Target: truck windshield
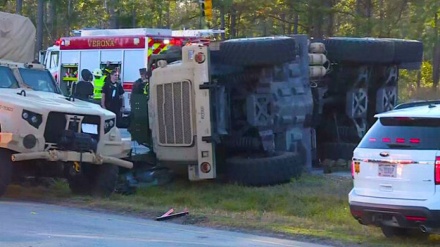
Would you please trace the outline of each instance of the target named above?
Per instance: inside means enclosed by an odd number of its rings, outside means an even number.
[[[29,69],[24,68],[20,68],[19,71],[24,83],[34,90],[36,91],[40,91],[57,93],[59,94],[60,92],[53,78],[49,72],[45,70]]]
[[[18,83],[15,78],[10,68],[4,66],[0,66],[0,88],[18,88]]]

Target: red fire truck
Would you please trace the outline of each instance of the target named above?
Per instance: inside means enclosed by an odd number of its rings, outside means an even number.
[[[79,80],[80,70],[87,69],[91,71],[108,67],[118,70],[121,82],[126,93],[124,99],[125,106],[124,117],[128,116],[130,109],[129,101],[133,82],[140,77],[139,72],[139,68],[147,68],[149,57],[153,54],[157,54],[166,50],[171,46],[182,46],[188,37],[172,37],[172,30],[166,29],[137,28],[133,29],[111,29],[83,30],[79,31],[80,35],[71,37],[63,37],[58,40],[54,46],[50,47],[42,53],[44,57],[40,58],[42,62],[55,78],[63,92],[68,94],[71,84]]]

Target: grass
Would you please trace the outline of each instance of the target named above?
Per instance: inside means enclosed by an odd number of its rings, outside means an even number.
[[[386,239],[377,227],[362,226],[351,217],[348,206],[347,195],[352,185],[352,180],[328,175],[312,175],[308,174],[287,184],[270,187],[255,188],[209,182],[203,182],[191,183],[185,180],[178,180],[168,185],[144,188],[139,189],[135,195],[124,195],[116,194],[107,199],[99,199],[88,197],[72,196],[65,182],[58,181],[49,188],[45,187],[30,187],[10,186],[6,197],[12,199],[39,201],[98,210],[108,210],[122,214],[127,214],[152,219],[164,213],[170,208],[174,208],[176,212],[188,209],[189,215],[172,221],[178,223],[189,224],[233,230],[247,231],[301,240],[332,244],[342,246],[395,246],[397,240],[400,246],[432,246],[440,244],[440,240],[433,236],[429,240],[411,239]]]

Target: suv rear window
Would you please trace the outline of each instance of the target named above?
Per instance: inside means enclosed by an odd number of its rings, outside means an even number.
[[[440,118],[422,118],[400,117],[384,117],[377,120],[364,137],[358,146],[360,148],[383,149],[414,149],[419,150],[440,149]]]

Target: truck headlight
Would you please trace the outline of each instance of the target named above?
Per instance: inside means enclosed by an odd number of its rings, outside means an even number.
[[[38,129],[42,122],[42,116],[41,114],[26,110],[23,110],[22,114],[22,118],[29,123],[29,124]]]
[[[113,118],[111,119],[105,120],[104,127],[104,132],[107,133],[115,126],[115,118]]]

